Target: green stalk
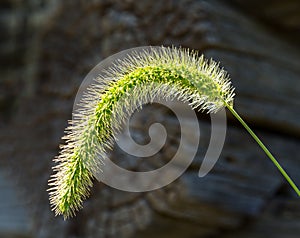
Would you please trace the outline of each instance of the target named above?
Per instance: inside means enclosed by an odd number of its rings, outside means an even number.
[[[262,142],[251,129],[246,123],[232,107],[225,102],[226,107],[227,107],[234,116],[244,127],[250,134],[271,160],[275,165],[287,181],[295,191],[296,192],[299,197],[300,195],[300,191],[296,185],[290,177],[286,172],[275,158]]]

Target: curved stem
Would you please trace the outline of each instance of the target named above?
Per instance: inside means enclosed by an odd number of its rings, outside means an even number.
[[[226,107],[227,107],[234,116],[244,127],[250,134],[271,160],[275,165],[287,181],[295,191],[296,192],[299,197],[300,195],[300,191],[296,185],[290,177],[285,171],[279,163],[271,153],[262,142],[256,135],[249,127],[246,123],[239,115],[234,109],[225,102]]]

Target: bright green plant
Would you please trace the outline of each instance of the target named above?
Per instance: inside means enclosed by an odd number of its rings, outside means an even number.
[[[159,86],[169,85],[176,89],[175,98],[189,102],[193,109],[204,110],[209,113],[213,113],[224,107],[228,108],[231,113],[237,118],[276,166],[299,196],[300,191],[288,175],[269,151],[233,108],[234,89],[226,72],[216,62],[205,60],[203,55],[199,57],[197,53],[179,48],[169,48],[161,47],[159,51],[155,50],[138,54],[121,61],[104,76],[98,78],[96,83],[90,87],[89,95],[83,101],[84,109],[76,114],[76,121],[71,121],[64,138],[67,142],[61,148],[61,152],[55,160],[57,164],[53,169],[55,173],[49,181],[49,187],[50,203],[56,215],[62,215],[66,218],[75,215],[76,211],[82,207],[83,200],[88,197],[93,178],[93,170],[97,169],[101,170],[101,166],[94,168],[95,160],[96,155],[105,158],[105,153],[112,148],[114,142],[111,128],[112,118],[117,102],[122,99],[124,95],[132,95],[131,102],[137,104],[143,98],[152,97],[159,92]],[[174,98],[174,91],[163,96]],[[125,100],[122,105],[130,106]]]

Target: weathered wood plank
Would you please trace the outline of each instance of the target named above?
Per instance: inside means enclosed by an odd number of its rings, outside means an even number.
[[[1,192],[0,201],[0,237],[6,237],[4,238],[15,237],[30,237],[30,223],[31,221],[28,216],[28,212],[25,208],[29,206],[26,203],[26,199],[21,199],[19,194],[17,192],[18,188],[13,182],[9,180],[1,168],[0,173],[0,188]]]

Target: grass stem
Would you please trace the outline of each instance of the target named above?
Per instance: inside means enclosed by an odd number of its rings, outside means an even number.
[[[256,135],[252,130],[246,123],[233,108],[226,103],[226,106],[229,110],[234,116],[244,127],[250,134],[271,160],[281,173],[287,181],[295,191],[296,192],[299,197],[300,195],[300,191],[296,185],[290,177],[286,172],[275,158],[262,142]]]

